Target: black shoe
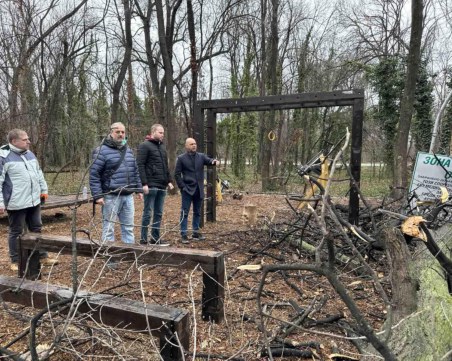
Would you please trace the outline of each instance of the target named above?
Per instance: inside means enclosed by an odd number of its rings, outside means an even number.
[[[192,238],[194,240],[201,241],[207,239],[200,233],[193,233]]]
[[[148,245],[148,241],[144,240],[145,239],[140,239],[139,242],[141,245]]]
[[[190,242],[187,236],[188,235],[182,235],[181,238],[181,243],[185,244],[189,244]]]
[[[171,244],[166,241],[162,239],[157,240],[159,241],[151,241],[150,244],[152,245],[159,246],[163,247],[170,246],[170,245]]]

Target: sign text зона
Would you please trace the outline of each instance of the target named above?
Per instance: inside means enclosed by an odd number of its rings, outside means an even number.
[[[417,155],[410,186],[410,192],[415,191],[420,200],[431,200],[439,197],[441,194],[440,186],[445,186],[451,195],[452,193],[452,158],[447,156],[436,154],[436,157],[432,154],[422,152],[418,152]]]

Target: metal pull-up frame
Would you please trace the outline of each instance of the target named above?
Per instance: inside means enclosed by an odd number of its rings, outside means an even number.
[[[359,89],[339,91],[312,93],[305,93],[286,95],[279,95],[233,99],[202,100],[197,102],[194,109],[195,137],[197,141],[199,151],[204,152],[211,157],[216,157],[216,114],[223,113],[262,111],[306,108],[352,106],[352,121],[350,166],[352,175],[358,186],[360,185],[362,144],[362,133],[364,113],[364,89]],[[209,167],[207,173],[206,221],[216,222],[216,200],[215,193],[216,171],[215,167]],[[353,224],[357,224],[359,215],[359,191],[351,184],[349,202],[349,221]]]

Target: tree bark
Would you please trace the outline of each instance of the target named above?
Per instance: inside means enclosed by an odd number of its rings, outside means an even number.
[[[269,54],[266,57],[268,74],[270,74],[267,88],[272,96],[277,94],[277,71],[278,49],[278,44],[279,40],[278,33],[278,16],[279,0],[271,0],[272,7],[271,12],[271,28],[269,40],[270,46]],[[263,131],[261,176],[262,182],[262,190],[269,190],[273,188],[273,185],[270,178],[271,173],[270,168],[272,148],[272,142],[268,136],[269,132],[274,130],[276,119],[276,112],[272,109],[269,114],[265,116],[263,122],[264,126]]]
[[[417,305],[417,283],[410,270],[410,265],[412,262],[412,258],[405,240],[399,229],[395,228],[388,228],[383,231],[386,248],[386,253],[389,261],[391,272],[390,277],[392,289],[392,296],[393,318],[395,323],[410,314],[416,311]]]
[[[173,7],[166,9],[166,26],[165,23],[162,0],[156,0],[155,2],[157,18],[159,43],[161,52],[164,70],[164,78],[163,80],[165,92],[165,103],[164,114],[165,118],[163,124],[167,129],[166,134],[167,142],[166,140],[170,169],[174,169],[176,157],[176,141],[177,137],[176,130],[176,126],[174,116],[174,83],[173,76],[174,72],[172,62],[173,37],[175,22],[175,16],[181,4],[182,0],[177,0]]]
[[[131,11],[130,4],[129,0],[122,0],[124,9],[124,14],[125,40],[124,49],[125,47],[124,57],[120,68],[118,76],[112,90],[112,105],[111,122],[114,123],[118,121],[118,113],[120,106],[120,91],[126,75],[127,70],[131,63],[132,47],[131,19]]]
[[[398,230],[387,229],[385,233],[387,240],[394,245],[392,251],[388,249],[393,269],[391,278],[393,285],[394,317],[404,319],[400,322],[393,322],[393,331],[389,340],[389,346],[399,360],[423,361],[428,360],[450,360],[450,348],[452,344],[452,334],[450,330],[450,320],[452,316],[452,307],[447,282],[444,276],[443,269],[435,256],[428,252],[416,252],[416,257],[412,257],[408,250],[403,238]],[[440,239],[445,249],[450,249],[452,245],[452,229],[449,224],[431,233],[433,238]],[[396,262],[395,257],[400,258],[402,263],[406,263],[406,271],[400,271],[401,265]],[[373,361],[381,360],[381,358],[372,357],[365,360]],[[410,304],[403,311],[399,306],[403,304]],[[425,244],[417,244],[416,249],[423,249]],[[409,282],[408,271],[412,278],[412,283]],[[399,282],[400,281],[405,284],[400,287]],[[397,279],[397,271],[401,279]],[[409,307],[413,312],[409,313]],[[416,289],[412,288],[416,285]]]
[[[394,161],[394,177],[393,181],[394,189],[393,196],[398,197],[402,195],[408,184],[408,167],[407,163],[408,157],[408,140],[413,111],[413,106],[415,98],[416,84],[418,76],[421,57],[421,47],[423,28],[423,11],[424,7],[423,0],[412,0],[412,18],[411,33],[409,49],[407,60],[407,71],[405,81],[404,90],[401,101],[400,112],[400,117],[395,146]]]
[[[194,107],[197,101],[198,75],[198,67],[196,55],[196,44],[195,27],[193,9],[192,0],[187,0],[187,17],[188,29],[190,41],[190,63],[192,79],[192,82],[190,90],[190,113],[189,118],[187,124],[189,134],[194,134],[193,124],[194,120],[194,114],[193,116]]]

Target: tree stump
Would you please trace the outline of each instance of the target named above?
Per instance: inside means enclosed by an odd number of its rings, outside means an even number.
[[[413,262],[411,254],[404,237],[399,229],[395,228],[388,228],[384,230],[384,239],[386,246],[386,253],[389,261],[391,273],[390,278],[392,289],[392,298],[393,318],[395,324],[403,318],[416,311],[417,307],[417,289],[418,283],[414,275]]]

